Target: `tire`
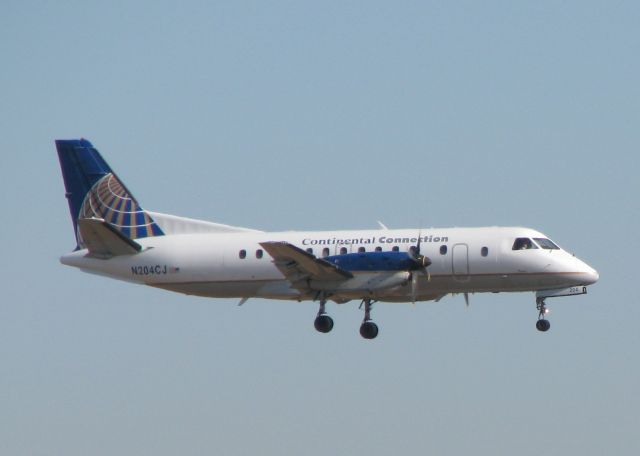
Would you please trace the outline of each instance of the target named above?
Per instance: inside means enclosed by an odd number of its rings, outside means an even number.
[[[333,328],[334,324],[333,320],[329,315],[324,314],[316,317],[314,322],[314,326],[317,331],[322,333],[326,333],[330,332]]]
[[[548,331],[550,327],[550,323],[549,321],[544,319],[541,319],[536,322],[536,329],[539,331],[544,332]]]
[[[360,329],[360,333],[363,338],[368,339],[373,339],[377,337],[379,330],[377,325],[372,321],[366,321],[362,323]]]

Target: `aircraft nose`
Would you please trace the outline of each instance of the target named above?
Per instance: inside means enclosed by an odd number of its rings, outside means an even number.
[[[583,261],[579,260],[578,261],[581,267],[579,269],[582,277],[581,279],[584,285],[589,285],[593,284],[599,280],[599,273],[593,268]]]
[[[599,273],[593,268],[585,262],[581,260],[574,256],[571,259],[572,270],[575,271],[575,274],[571,274],[571,278],[572,282],[576,285],[590,285],[596,283],[599,279]],[[568,269],[569,268],[569,264],[567,264]]]
[[[589,285],[593,284],[599,280],[599,273],[594,269],[588,266],[587,265],[586,278],[587,276],[586,284]]]

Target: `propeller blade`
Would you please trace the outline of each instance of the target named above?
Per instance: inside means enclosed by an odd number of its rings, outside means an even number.
[[[421,232],[419,232],[418,240],[416,246],[412,246],[409,250],[409,254],[419,269],[425,272],[427,267],[431,265],[432,261],[427,257],[421,254],[421,240],[422,242]]]
[[[431,280],[431,275],[427,268],[432,264],[430,259],[420,253],[422,240],[421,231],[418,232],[417,245],[410,247],[408,254],[413,261],[415,266],[411,267],[411,302],[415,305],[418,283],[418,273],[423,274],[429,283]]]
[[[469,295],[466,291],[464,294],[465,302],[466,307],[469,307],[470,304],[469,299]]]
[[[417,273],[416,275],[415,272],[411,274],[411,299],[413,304],[415,305],[416,300],[417,280]]]

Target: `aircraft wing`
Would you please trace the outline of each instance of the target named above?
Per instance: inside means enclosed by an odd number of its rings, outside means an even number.
[[[341,281],[349,279],[354,276],[350,273],[327,261],[317,258],[313,255],[293,245],[286,242],[264,242],[259,244],[273,257],[273,262],[286,278],[295,286],[302,281],[312,280],[325,281]]]

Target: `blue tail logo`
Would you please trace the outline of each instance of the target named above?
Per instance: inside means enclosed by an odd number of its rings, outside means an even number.
[[[101,218],[108,222],[123,234],[131,239],[162,235],[163,233],[158,226],[130,194],[114,174],[110,173],[99,180],[86,195],[79,213],[79,218]]]
[[[78,247],[85,247],[78,229],[78,219],[93,218],[103,219],[129,239],[133,239],[164,235],[163,231],[149,215],[141,207],[136,200],[89,141],[82,139],[78,140],[57,140],[56,145],[64,180]]]

